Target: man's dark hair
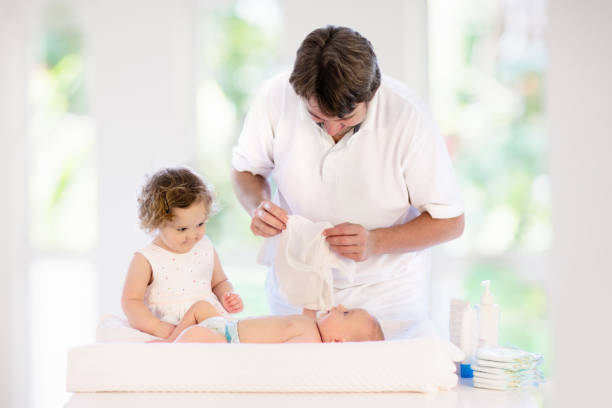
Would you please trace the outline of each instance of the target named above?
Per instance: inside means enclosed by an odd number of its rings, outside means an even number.
[[[357,103],[366,102],[372,99],[380,84],[381,76],[376,57],[371,43],[357,32],[347,27],[330,26],[323,28],[316,29],[307,36],[298,49],[294,67],[289,80],[297,94],[307,99],[315,98],[321,111],[326,115],[341,118],[354,110]]]

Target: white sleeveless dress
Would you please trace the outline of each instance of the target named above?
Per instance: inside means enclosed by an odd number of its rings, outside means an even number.
[[[224,316],[228,314],[212,291],[211,284],[214,262],[214,249],[209,237],[205,236],[188,252],[183,254],[171,252],[153,243],[138,251],[148,260],[152,269],[153,281],[147,288],[144,299],[147,306],[153,314],[163,321],[173,324],[177,324],[192,304],[200,300],[206,300],[215,306]]]

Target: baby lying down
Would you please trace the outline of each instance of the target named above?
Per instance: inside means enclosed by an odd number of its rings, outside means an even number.
[[[378,320],[363,309],[345,309],[341,304],[317,318],[301,315],[273,316],[247,318],[239,320],[234,320],[222,316],[213,305],[205,301],[199,301],[190,308],[171,334],[164,342],[186,342],[271,343],[298,342],[341,342],[372,341],[385,340]]]

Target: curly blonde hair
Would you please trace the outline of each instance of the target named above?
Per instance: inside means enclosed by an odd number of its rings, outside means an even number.
[[[187,208],[193,203],[200,200],[204,200],[206,211],[209,216],[214,202],[212,187],[208,185],[198,174],[186,167],[177,167],[173,168],[163,168],[147,178],[138,198],[138,214],[141,228],[148,232],[152,232],[167,222],[173,220],[172,208]]]

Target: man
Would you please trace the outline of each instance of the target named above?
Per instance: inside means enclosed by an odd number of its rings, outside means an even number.
[[[280,75],[267,82],[253,102],[232,159],[234,188],[239,200],[252,217],[251,229],[254,234],[264,237],[276,236],[285,228],[288,214],[298,214],[315,221],[330,221],[335,227],[323,231],[331,249],[339,255],[356,261],[356,273],[352,283],[340,276],[334,277],[334,295],[336,302],[352,308],[363,307],[380,319],[384,329],[392,326],[391,322],[403,322],[402,328],[428,321],[429,259],[427,248],[460,236],[464,225],[463,208],[447,150],[427,110],[405,86],[390,78],[381,77],[375,53],[369,41],[350,28],[329,26],[314,31],[307,36],[299,48],[291,75]],[[271,269],[265,286],[272,313],[285,314],[300,312],[283,302],[277,286]],[[270,177],[277,187],[275,198],[271,198]]]

